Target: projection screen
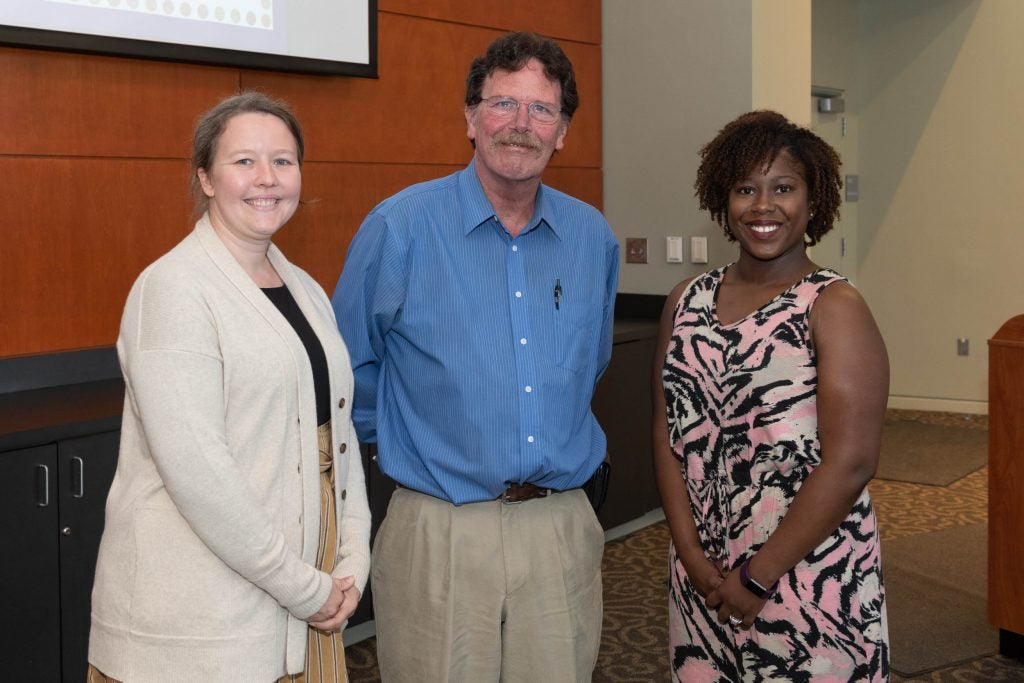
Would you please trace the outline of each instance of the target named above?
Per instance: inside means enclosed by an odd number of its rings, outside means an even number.
[[[1,0],[0,5],[0,44],[273,70],[372,77],[377,77],[376,42],[376,0]]]

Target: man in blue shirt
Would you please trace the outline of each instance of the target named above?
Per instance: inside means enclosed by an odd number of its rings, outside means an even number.
[[[469,167],[450,176],[410,187],[383,202],[368,215],[351,245],[332,303],[352,360],[356,384],[353,416],[361,440],[378,443],[378,465],[399,484],[376,538],[372,574],[379,664],[384,681],[590,681],[602,629],[601,561],[604,535],[582,487],[604,459],[606,439],[589,406],[596,383],[610,360],[619,244],[597,209],[540,183],[552,154],[561,148],[578,99],[572,64],[555,42],[526,32],[501,36],[472,64],[467,80],[465,115],[474,155]]]

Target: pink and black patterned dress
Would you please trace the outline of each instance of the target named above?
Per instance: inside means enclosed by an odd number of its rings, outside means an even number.
[[[715,302],[725,267],[699,276],[685,289],[676,308],[663,371],[670,442],[685,480],[704,553],[732,569],[754,554],[777,527],[801,485],[822,459],[817,427],[815,353],[810,340],[809,312],[823,288],[846,279],[831,270],[815,271],[764,306],[731,325],[718,323]],[[888,636],[877,525],[870,498],[865,489],[840,527],[780,580],[778,593],[769,600],[748,632],[719,623],[689,581],[673,547],[670,551],[670,658],[675,680],[702,683],[716,681],[887,681],[889,676]]]

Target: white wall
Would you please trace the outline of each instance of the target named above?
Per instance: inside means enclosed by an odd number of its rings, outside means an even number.
[[[810,69],[811,0],[603,0],[603,112],[604,210],[623,247],[626,237],[647,237],[649,262],[643,265],[622,263],[620,292],[666,295],[678,281],[734,260],[737,248],[726,240],[721,229],[697,208],[693,187],[701,149],[728,121],[751,109],[772,108],[805,123],[810,111]],[[690,236],[708,236],[709,264],[689,264]],[[684,264],[669,264],[665,262],[665,236],[683,236]]]
[[[841,89],[846,111],[839,113],[820,113],[816,111],[817,99],[812,99],[812,128],[836,149],[842,161],[841,173],[845,176],[860,174],[858,141],[860,136],[859,116],[860,100],[859,90],[858,45],[859,4],[848,0],[812,0],[812,82],[815,86]],[[840,217],[833,229],[810,251],[811,259],[822,266],[834,268],[859,286],[859,212],[861,201],[844,201],[840,209]]]
[[[604,0],[602,52],[604,195],[605,214],[622,243],[625,237],[648,237],[649,264],[622,264],[619,291],[666,295],[679,280],[701,273],[709,266],[689,264],[689,236],[708,235],[710,266],[731,262],[736,249],[724,239],[723,230],[697,209],[693,188],[700,149],[725,123],[751,107],[751,14],[749,1],[708,2],[704,0]],[[665,238],[668,234],[684,236],[684,264],[665,263]]]
[[[862,0],[859,30],[862,91],[860,146],[861,157],[860,258],[861,287],[870,303],[887,342],[892,369],[890,406],[983,412],[987,410],[987,341],[1008,317],[1024,312],[1024,134],[1022,130],[1024,42],[1019,39],[1024,22],[1024,3],[1014,0]],[[970,338],[970,356],[956,356],[956,338]]]
[[[890,407],[976,412],[987,412],[987,341],[1005,320],[1024,311],[1024,88],[1020,65],[1024,64],[1024,2],[1015,0],[811,0],[812,20],[805,22],[806,0],[603,0],[605,213],[619,237],[648,237],[651,264],[623,265],[620,292],[664,294],[679,280],[705,270],[708,266],[664,264],[664,235],[709,235],[710,267],[732,261],[736,250],[697,208],[692,189],[700,148],[728,121],[748,109],[771,106],[798,120],[801,96],[781,94],[790,87],[808,94],[805,82],[844,87],[852,146],[842,149],[845,172],[860,176],[860,202],[843,206],[844,219],[853,224],[851,269],[885,336],[892,368]],[[956,356],[957,337],[970,338],[970,356]],[[810,23],[811,46],[805,46],[806,23]],[[819,253],[836,247],[822,243]]]

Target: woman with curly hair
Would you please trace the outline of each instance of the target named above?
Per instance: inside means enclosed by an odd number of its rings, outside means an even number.
[[[773,111],[755,111],[731,121],[703,148],[695,187],[699,203],[740,247],[734,263],[680,283],[669,295],[662,316],[652,381],[656,479],[671,533],[670,658],[674,677],[681,681],[883,681],[888,679],[888,639],[877,524],[866,485],[876,470],[888,387],[888,362],[884,342],[863,298],[845,278],[812,262],[806,251],[834,226],[840,203],[840,158],[825,141]]]

